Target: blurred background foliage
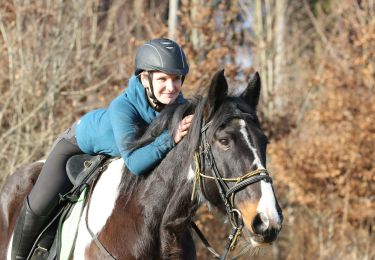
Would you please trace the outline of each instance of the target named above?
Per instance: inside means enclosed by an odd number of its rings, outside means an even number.
[[[271,141],[268,152],[268,166],[275,180],[276,191],[284,212],[284,226],[278,241],[270,247],[249,254],[246,258],[261,259],[375,259],[375,186],[374,162],[375,156],[375,104],[374,93],[375,71],[375,0],[233,0],[77,0],[73,1],[53,0],[1,0],[0,5],[0,164],[1,170],[0,181],[22,164],[44,158],[55,137],[87,111],[108,105],[111,99],[123,91],[133,71],[135,49],[146,40],[157,37],[170,37],[182,45],[188,57],[191,69],[182,89],[186,97],[201,93],[215,71],[224,68],[233,93],[240,93],[253,71],[259,71],[262,79],[262,96],[259,112],[263,127]],[[198,213],[198,223],[217,247],[223,248],[226,234],[221,218],[203,208]],[[198,241],[199,259],[211,258]]]

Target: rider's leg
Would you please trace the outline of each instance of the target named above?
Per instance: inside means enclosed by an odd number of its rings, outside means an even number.
[[[74,137],[75,133],[74,128],[66,131],[57,139],[54,145],[30,194],[25,199],[23,207],[15,226],[12,247],[12,259],[26,259],[31,249],[36,238],[40,232],[48,222],[50,213],[57,207],[59,200],[59,194],[65,194],[72,186],[66,173],[65,166],[69,157],[82,152],[77,145]]]
[[[63,139],[62,139],[54,148],[47,159],[43,167],[40,175],[29,195],[30,208],[38,215],[49,215],[59,203],[59,194],[63,194],[69,191],[73,187],[66,173],[66,161],[72,156],[76,154],[83,153],[78,147]]]

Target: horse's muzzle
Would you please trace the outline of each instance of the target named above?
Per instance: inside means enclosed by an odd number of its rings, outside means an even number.
[[[282,216],[278,222],[273,221],[268,218],[265,214],[261,213],[257,213],[253,220],[251,228],[253,232],[252,236],[251,234],[251,239],[257,244],[271,243],[276,240],[277,237],[281,229],[282,218]]]

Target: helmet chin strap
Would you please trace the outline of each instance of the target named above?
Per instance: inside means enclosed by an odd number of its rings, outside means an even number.
[[[160,112],[165,106],[165,104],[161,103],[156,97],[154,93],[153,83],[153,74],[154,73],[150,72],[148,73],[149,87],[150,88],[146,88],[147,93],[149,98],[151,99],[152,103],[153,106],[155,110]]]

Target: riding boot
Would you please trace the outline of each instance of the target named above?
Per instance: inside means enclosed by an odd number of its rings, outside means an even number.
[[[11,260],[26,260],[35,241],[39,234],[42,230],[48,219],[48,216],[39,216],[34,213],[30,208],[28,200],[28,197],[26,197],[23,204],[20,214],[16,223],[13,236]]]

